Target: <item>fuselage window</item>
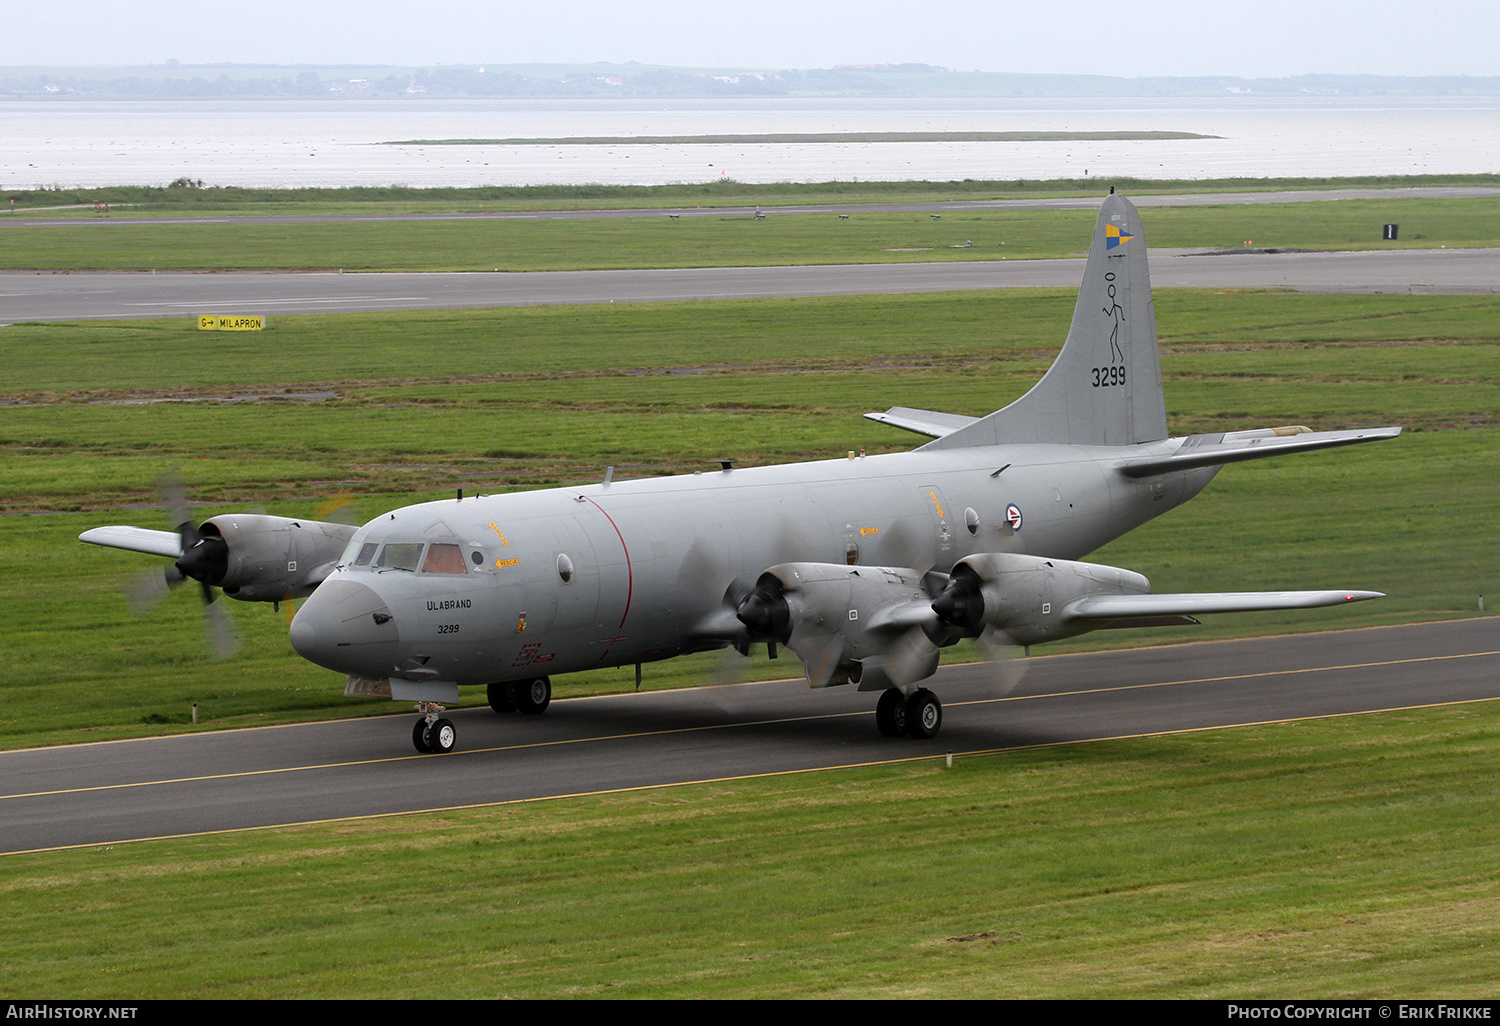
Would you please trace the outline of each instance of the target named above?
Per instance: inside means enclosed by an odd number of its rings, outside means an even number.
[[[384,546],[375,565],[379,568],[415,571],[420,562],[423,545],[419,543],[391,543]]]
[[[466,570],[461,550],[457,544],[445,543],[433,543],[429,548],[421,570],[425,573],[450,574],[465,574]]]

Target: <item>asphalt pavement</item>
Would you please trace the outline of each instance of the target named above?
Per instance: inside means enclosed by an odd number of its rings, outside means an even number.
[[[990,664],[945,667],[929,685],[945,703],[942,732],[931,741],[881,738],[874,723],[875,695],[844,687],[811,691],[799,680],[556,701],[543,716],[497,715],[484,706],[452,710],[460,750],[445,756],[417,756],[410,743],[414,714],[0,753],[0,853],[6,853],[533,801],[750,776],[954,757],[1284,721],[1500,699],[1500,618],[1480,618],[1417,625],[1035,658],[1015,691],[997,694]]]
[[[236,315],[354,312],[621,302],[649,302],[955,291],[1042,287],[1078,288],[1085,260],[1075,259],[958,261],[884,264],[477,273],[75,272],[0,272],[0,323]],[[1494,294],[1500,287],[1500,249],[1452,249],[1349,252],[1201,252],[1153,249],[1150,268],[1154,287],[1219,288],[1284,288],[1296,291],[1336,293]]]

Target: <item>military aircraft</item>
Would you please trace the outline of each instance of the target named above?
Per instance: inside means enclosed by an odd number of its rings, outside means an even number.
[[[1169,437],[1144,236],[1135,206],[1113,193],[1101,205],[1067,342],[1044,377],[1027,394],[983,419],[901,407],[866,416],[932,439],[913,451],[779,466],[719,470],[672,477],[450,499],[400,508],[360,527],[263,515],[227,514],[171,532],[107,526],[82,533],[81,540],[169,557],[168,583],[192,579],[240,600],[273,602],[306,596],[290,625],[290,641],[302,657],[349,677],[345,692],[419,703],[412,739],[419,752],[448,753],[457,743],[453,723],[441,715],[466,686],[484,686],[496,712],[542,713],[551,699],[551,674],[649,662],[713,648],[785,647],[801,660],[810,686],[878,691],[876,726],[886,736],[934,737],[942,722],[942,704],[921,682],[934,675],[942,648],[966,637],[989,647],[1037,644],[1103,628],[1192,623],[1203,613],[1324,606],[1380,596],[1352,590],[1152,594],[1147,578],[1130,570],[1079,561],[1082,556],[1193,497],[1228,463],[1396,437],[1400,427],[1319,432],[1293,427]]]

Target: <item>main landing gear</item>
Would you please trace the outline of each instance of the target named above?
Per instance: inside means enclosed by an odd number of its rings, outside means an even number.
[[[890,688],[882,693],[876,708],[877,726],[881,734],[887,737],[897,737],[905,735],[919,739],[927,739],[936,736],[940,729],[942,720],[942,707],[936,695],[925,689],[918,689],[907,696],[899,688]]]
[[[525,681],[517,681],[489,684],[487,688],[488,703],[496,713],[520,712],[531,714],[542,714],[551,702],[550,678],[544,676]]]
[[[456,731],[452,722],[440,716],[444,706],[433,703],[419,703],[419,710],[423,715],[415,724],[413,730],[413,743],[419,753],[428,754],[447,754],[456,747]]]

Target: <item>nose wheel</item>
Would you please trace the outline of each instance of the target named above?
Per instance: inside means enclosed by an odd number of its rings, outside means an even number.
[[[456,731],[452,722],[439,714],[443,711],[441,706],[426,708],[421,719],[416,722],[413,729],[413,744],[418,752],[424,754],[447,754],[456,748]]]

